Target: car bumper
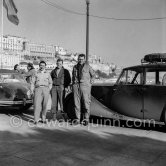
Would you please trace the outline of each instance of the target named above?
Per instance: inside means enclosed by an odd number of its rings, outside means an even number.
[[[18,106],[23,105],[24,106],[28,104],[33,104],[32,100],[24,100],[22,101],[0,101],[0,106]]]

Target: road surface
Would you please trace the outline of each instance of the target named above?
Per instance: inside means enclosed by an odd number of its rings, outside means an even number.
[[[100,124],[91,124],[87,127],[79,125],[73,126],[66,122],[60,122],[53,123],[50,120],[47,125],[40,123],[37,127],[32,123],[33,117],[33,109],[18,115],[17,111],[11,110],[10,111],[1,109],[0,112],[0,166],[46,166],[44,165],[52,166],[61,166],[65,165],[80,166],[90,165],[107,166],[152,166],[165,166],[166,160],[166,133],[162,130],[141,129],[113,126],[107,126]],[[47,118],[49,119],[52,117],[48,111]]]

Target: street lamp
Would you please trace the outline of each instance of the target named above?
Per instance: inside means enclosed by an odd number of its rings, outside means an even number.
[[[85,0],[86,2],[86,62],[88,62],[89,50],[89,8],[90,0]]]

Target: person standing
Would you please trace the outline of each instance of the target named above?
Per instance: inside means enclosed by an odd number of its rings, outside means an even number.
[[[19,64],[15,64],[17,65],[14,65],[14,71],[15,71],[21,74],[25,74],[25,71],[21,69],[20,68]]]
[[[71,82],[71,79],[69,71],[63,67],[63,60],[61,59],[57,59],[57,67],[53,70],[51,72],[51,76],[53,81],[53,85],[51,90],[52,104],[51,111],[53,115],[53,120],[55,121],[57,118],[58,106],[58,102],[59,102],[61,110],[61,114],[63,115],[65,114],[64,109],[63,103],[65,94],[65,91],[67,91]]]
[[[35,75],[36,71],[32,63],[28,63],[27,66],[27,70],[29,71],[22,75],[25,77],[25,78],[27,82],[27,83],[31,84],[32,77]]]
[[[46,119],[47,107],[49,97],[51,88],[52,88],[52,79],[49,72],[47,72],[45,68],[46,68],[46,63],[45,61],[41,61],[39,64],[39,69],[32,78],[31,85],[31,89],[33,93],[34,91],[34,121],[36,125],[39,121],[40,117],[41,117],[43,123],[46,123]]]
[[[89,121],[90,111],[91,93],[91,86],[94,81],[95,75],[95,73],[91,67],[86,61],[85,63],[85,54],[79,54],[78,59],[78,63],[73,67],[72,76],[73,89],[74,99],[74,103],[75,113],[76,117],[75,124],[81,123],[81,114],[83,121],[82,122],[84,126],[88,125]]]

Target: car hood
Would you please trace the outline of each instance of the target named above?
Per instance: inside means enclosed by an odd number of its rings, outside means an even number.
[[[29,85],[26,83],[0,83],[0,100],[22,100],[24,98],[28,99],[29,98],[27,94],[27,93],[30,89],[30,85]]]

